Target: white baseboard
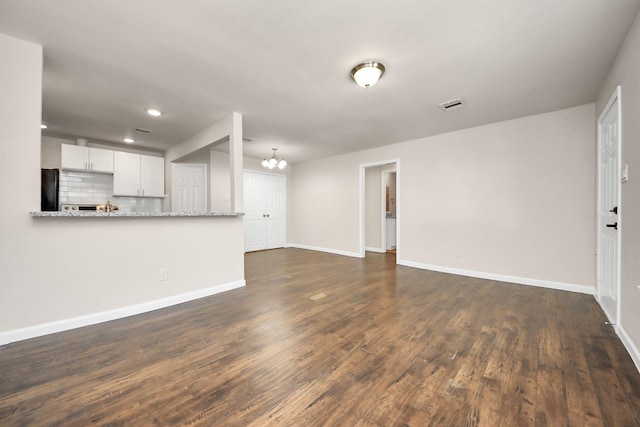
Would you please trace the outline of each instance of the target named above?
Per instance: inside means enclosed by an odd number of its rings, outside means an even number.
[[[366,247],[365,246],[365,251],[373,252],[378,253],[386,253],[386,250],[380,248]]]
[[[293,244],[287,244],[286,247],[310,250],[329,253],[351,257],[362,258],[362,256],[358,253],[332,249],[305,245]]]
[[[18,329],[4,332],[0,332],[0,345],[3,345],[36,337],[91,325],[118,319],[139,314],[183,303],[245,286],[246,284],[245,279],[233,282],[156,300],[134,305],[53,322]]]
[[[622,326],[618,326],[618,334],[625,347],[632,359],[639,373],[640,371],[640,352],[637,346],[633,342]]]
[[[539,287],[572,292],[587,294],[595,296],[596,291],[595,287],[581,285],[527,278],[490,273],[446,267],[420,263],[404,260],[398,260],[397,264],[416,268],[446,273],[491,280]]]

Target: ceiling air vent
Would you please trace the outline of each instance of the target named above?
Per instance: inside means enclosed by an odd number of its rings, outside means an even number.
[[[463,103],[462,99],[455,99],[450,101],[439,104],[439,105],[442,109],[446,111],[457,108],[462,107]]]
[[[150,134],[151,132],[152,131],[147,129],[141,128],[135,128],[135,132],[146,134]]]

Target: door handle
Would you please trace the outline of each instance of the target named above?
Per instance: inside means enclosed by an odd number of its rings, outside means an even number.
[[[618,212],[618,210],[617,206],[612,209],[608,211],[615,214],[619,213]]]
[[[606,224],[606,227],[613,228],[616,230],[617,230],[617,221],[616,223],[610,224]]]

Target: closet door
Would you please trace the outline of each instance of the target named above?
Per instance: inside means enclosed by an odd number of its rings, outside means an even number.
[[[266,249],[279,248],[284,246],[285,241],[285,177],[277,175],[269,175],[265,181],[265,211],[266,215],[265,222],[265,241]]]
[[[245,240],[245,252],[283,247],[285,242],[285,222],[286,192],[285,177],[281,175],[269,174],[251,171],[245,171],[245,214],[244,218]]]
[[[245,205],[244,225],[245,233],[245,252],[261,250],[266,248],[265,241],[266,232],[265,223],[265,182],[264,175],[262,174],[245,171],[244,187]]]

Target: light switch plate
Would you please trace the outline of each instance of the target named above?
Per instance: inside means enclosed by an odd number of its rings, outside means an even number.
[[[622,170],[621,173],[621,182],[624,183],[628,182],[628,164],[626,164]]]

